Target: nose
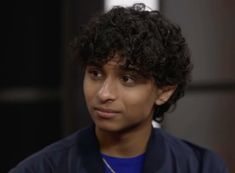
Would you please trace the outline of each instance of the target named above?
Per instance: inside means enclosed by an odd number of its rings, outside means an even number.
[[[116,100],[117,98],[117,91],[116,87],[117,87],[115,82],[112,79],[108,78],[102,83],[102,84],[99,90],[97,95],[98,95],[99,100],[102,102],[111,102]]]

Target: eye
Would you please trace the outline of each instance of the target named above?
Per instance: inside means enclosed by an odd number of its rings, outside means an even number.
[[[134,76],[128,75],[122,75],[121,80],[124,84],[125,85],[126,85],[130,86],[135,84],[136,82],[136,80]]]
[[[102,79],[102,75],[103,77],[101,70],[100,70],[96,68],[89,68],[88,67],[87,72],[89,75],[91,79],[96,80]]]

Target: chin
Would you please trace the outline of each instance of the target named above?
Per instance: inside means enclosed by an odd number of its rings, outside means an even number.
[[[115,133],[113,134],[117,133],[122,134],[131,132],[136,131],[134,130],[138,127],[134,125],[126,126],[120,124],[114,123],[95,123],[97,129],[98,129],[102,131],[110,133]]]
[[[122,129],[116,126],[116,125],[104,123],[95,123],[96,128],[102,130],[102,131],[111,132],[117,132],[121,130]]]

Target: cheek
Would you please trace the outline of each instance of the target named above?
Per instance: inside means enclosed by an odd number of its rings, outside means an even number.
[[[95,93],[95,91],[94,87],[92,87],[87,79],[86,78],[84,79],[83,90],[85,98],[85,100],[88,106],[89,106],[88,104],[88,102],[89,104],[92,99]]]
[[[143,90],[143,92],[137,92],[139,93],[131,92],[125,94],[125,98],[126,98],[124,103],[125,105],[125,107],[129,115],[133,115],[146,116],[144,115],[148,116],[152,111],[153,107],[155,103],[155,97],[153,92],[151,91],[153,90]]]

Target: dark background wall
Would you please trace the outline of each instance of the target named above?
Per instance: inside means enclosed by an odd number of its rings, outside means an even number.
[[[95,13],[103,10],[103,2],[88,0],[84,1],[70,0],[54,0],[50,1],[42,0],[36,0],[32,1],[26,0],[21,1],[6,1],[2,2],[2,12],[3,20],[1,24],[2,32],[2,42],[4,46],[0,63],[0,106],[1,124],[3,135],[1,142],[4,147],[1,155],[4,162],[0,167],[0,172],[6,172],[21,160],[51,143],[59,139],[88,124],[89,119],[85,108],[82,92],[81,84],[82,78],[78,68],[77,70],[72,63],[69,52],[69,44],[76,35],[80,26],[86,23],[91,16]]]
[[[4,134],[1,139],[1,143],[4,147],[1,155],[3,162],[0,167],[0,172],[7,172],[8,169],[33,152],[38,150],[44,146],[60,138],[61,134],[61,103],[60,90],[62,78],[62,74],[61,67],[62,57],[60,52],[61,48],[61,8],[60,1],[51,1],[37,0],[33,1],[25,0],[20,1],[3,1],[1,4],[2,19],[1,24],[1,42],[3,47],[1,55],[0,68],[0,109],[2,133]]]
[[[69,43],[77,34],[80,26],[86,23],[93,14],[103,11],[104,2],[88,0],[84,1],[72,0],[48,1],[42,0],[4,1],[2,6],[3,10],[2,37],[4,46],[0,63],[0,110],[2,131],[4,135],[1,141],[3,145],[2,157],[4,161],[0,168],[0,172],[5,172],[15,165],[24,158],[47,145],[87,125],[90,121],[85,105],[82,90],[82,74],[74,65],[69,53]],[[180,24],[192,50],[192,58],[195,65],[193,82],[184,98],[179,103],[176,111],[167,116],[163,128],[178,136],[209,148],[213,149],[221,155],[229,166],[231,173],[235,171],[233,166],[235,153],[234,147],[235,143],[234,128],[233,124],[235,115],[234,109],[235,95],[235,73],[234,69],[235,63],[234,58],[235,54],[234,49],[235,36],[233,33],[235,26],[233,21],[235,8],[233,1],[218,0],[214,1],[210,0],[202,1],[185,0],[171,1],[163,0],[160,4],[161,11],[174,21]]]

